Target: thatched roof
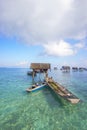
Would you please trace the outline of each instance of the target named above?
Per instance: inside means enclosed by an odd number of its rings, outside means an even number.
[[[72,67],[73,70],[78,70],[78,67]]]
[[[70,66],[62,66],[62,69],[66,69],[70,70]]]
[[[46,70],[50,69],[50,64],[48,63],[31,63],[30,68],[33,69],[40,69],[38,70],[43,69],[48,69]]]

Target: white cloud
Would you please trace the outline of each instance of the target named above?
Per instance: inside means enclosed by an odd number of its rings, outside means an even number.
[[[13,37],[17,37],[17,39],[19,39],[27,43],[31,44],[35,44],[37,43],[42,44],[46,43],[50,41],[57,41],[61,39],[70,38],[82,39],[83,38],[86,36],[87,24],[87,0],[43,0],[0,0],[0,34],[3,34],[7,36]],[[74,52],[69,49],[66,51],[70,51],[67,53],[71,54]]]
[[[16,66],[23,67],[28,67],[28,61],[22,61],[18,63],[16,63]]]
[[[54,42],[50,43],[44,45],[45,52],[44,53],[49,55],[58,56],[68,56],[76,54],[76,50],[72,48],[74,47],[72,46],[68,43],[62,40],[58,41],[60,42],[56,42],[52,43]]]
[[[79,49],[84,48],[85,47],[85,43],[78,43],[74,45],[76,46],[75,47]]]

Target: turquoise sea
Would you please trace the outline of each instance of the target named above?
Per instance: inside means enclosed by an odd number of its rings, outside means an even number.
[[[50,88],[46,86],[46,87],[38,91],[31,93],[29,93],[25,92],[26,88],[30,87],[32,83],[32,79],[29,75],[28,77],[27,74],[28,69],[2,68],[0,68],[0,130],[87,130],[87,71],[79,72],[62,73],[60,70],[53,70],[49,71],[49,76],[51,76],[58,82],[67,88],[71,91],[81,99],[80,103],[74,105],[62,99],[55,95],[55,94]],[[35,78],[36,82],[39,79],[39,75]]]

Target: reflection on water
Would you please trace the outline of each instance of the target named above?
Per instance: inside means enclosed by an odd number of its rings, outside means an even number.
[[[84,101],[74,105],[73,105],[62,99],[57,96],[51,89],[47,87],[36,92],[32,93],[28,93],[24,90],[32,84],[32,78],[25,73],[27,73],[27,69],[0,69],[0,129],[3,130],[86,130],[87,128],[87,93],[86,95],[87,87],[87,82],[86,78],[87,76],[87,72],[81,72],[83,73],[77,72],[63,73],[60,71],[53,71],[49,72],[49,76],[50,75],[57,81],[66,87],[74,93]]]

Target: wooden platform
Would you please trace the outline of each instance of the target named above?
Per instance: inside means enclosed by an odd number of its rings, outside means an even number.
[[[56,94],[60,95],[60,96],[73,104],[75,104],[79,102],[81,100],[73,94],[67,89],[59,84],[60,83],[55,82],[52,78],[48,78],[47,76],[46,81],[48,85]]]

